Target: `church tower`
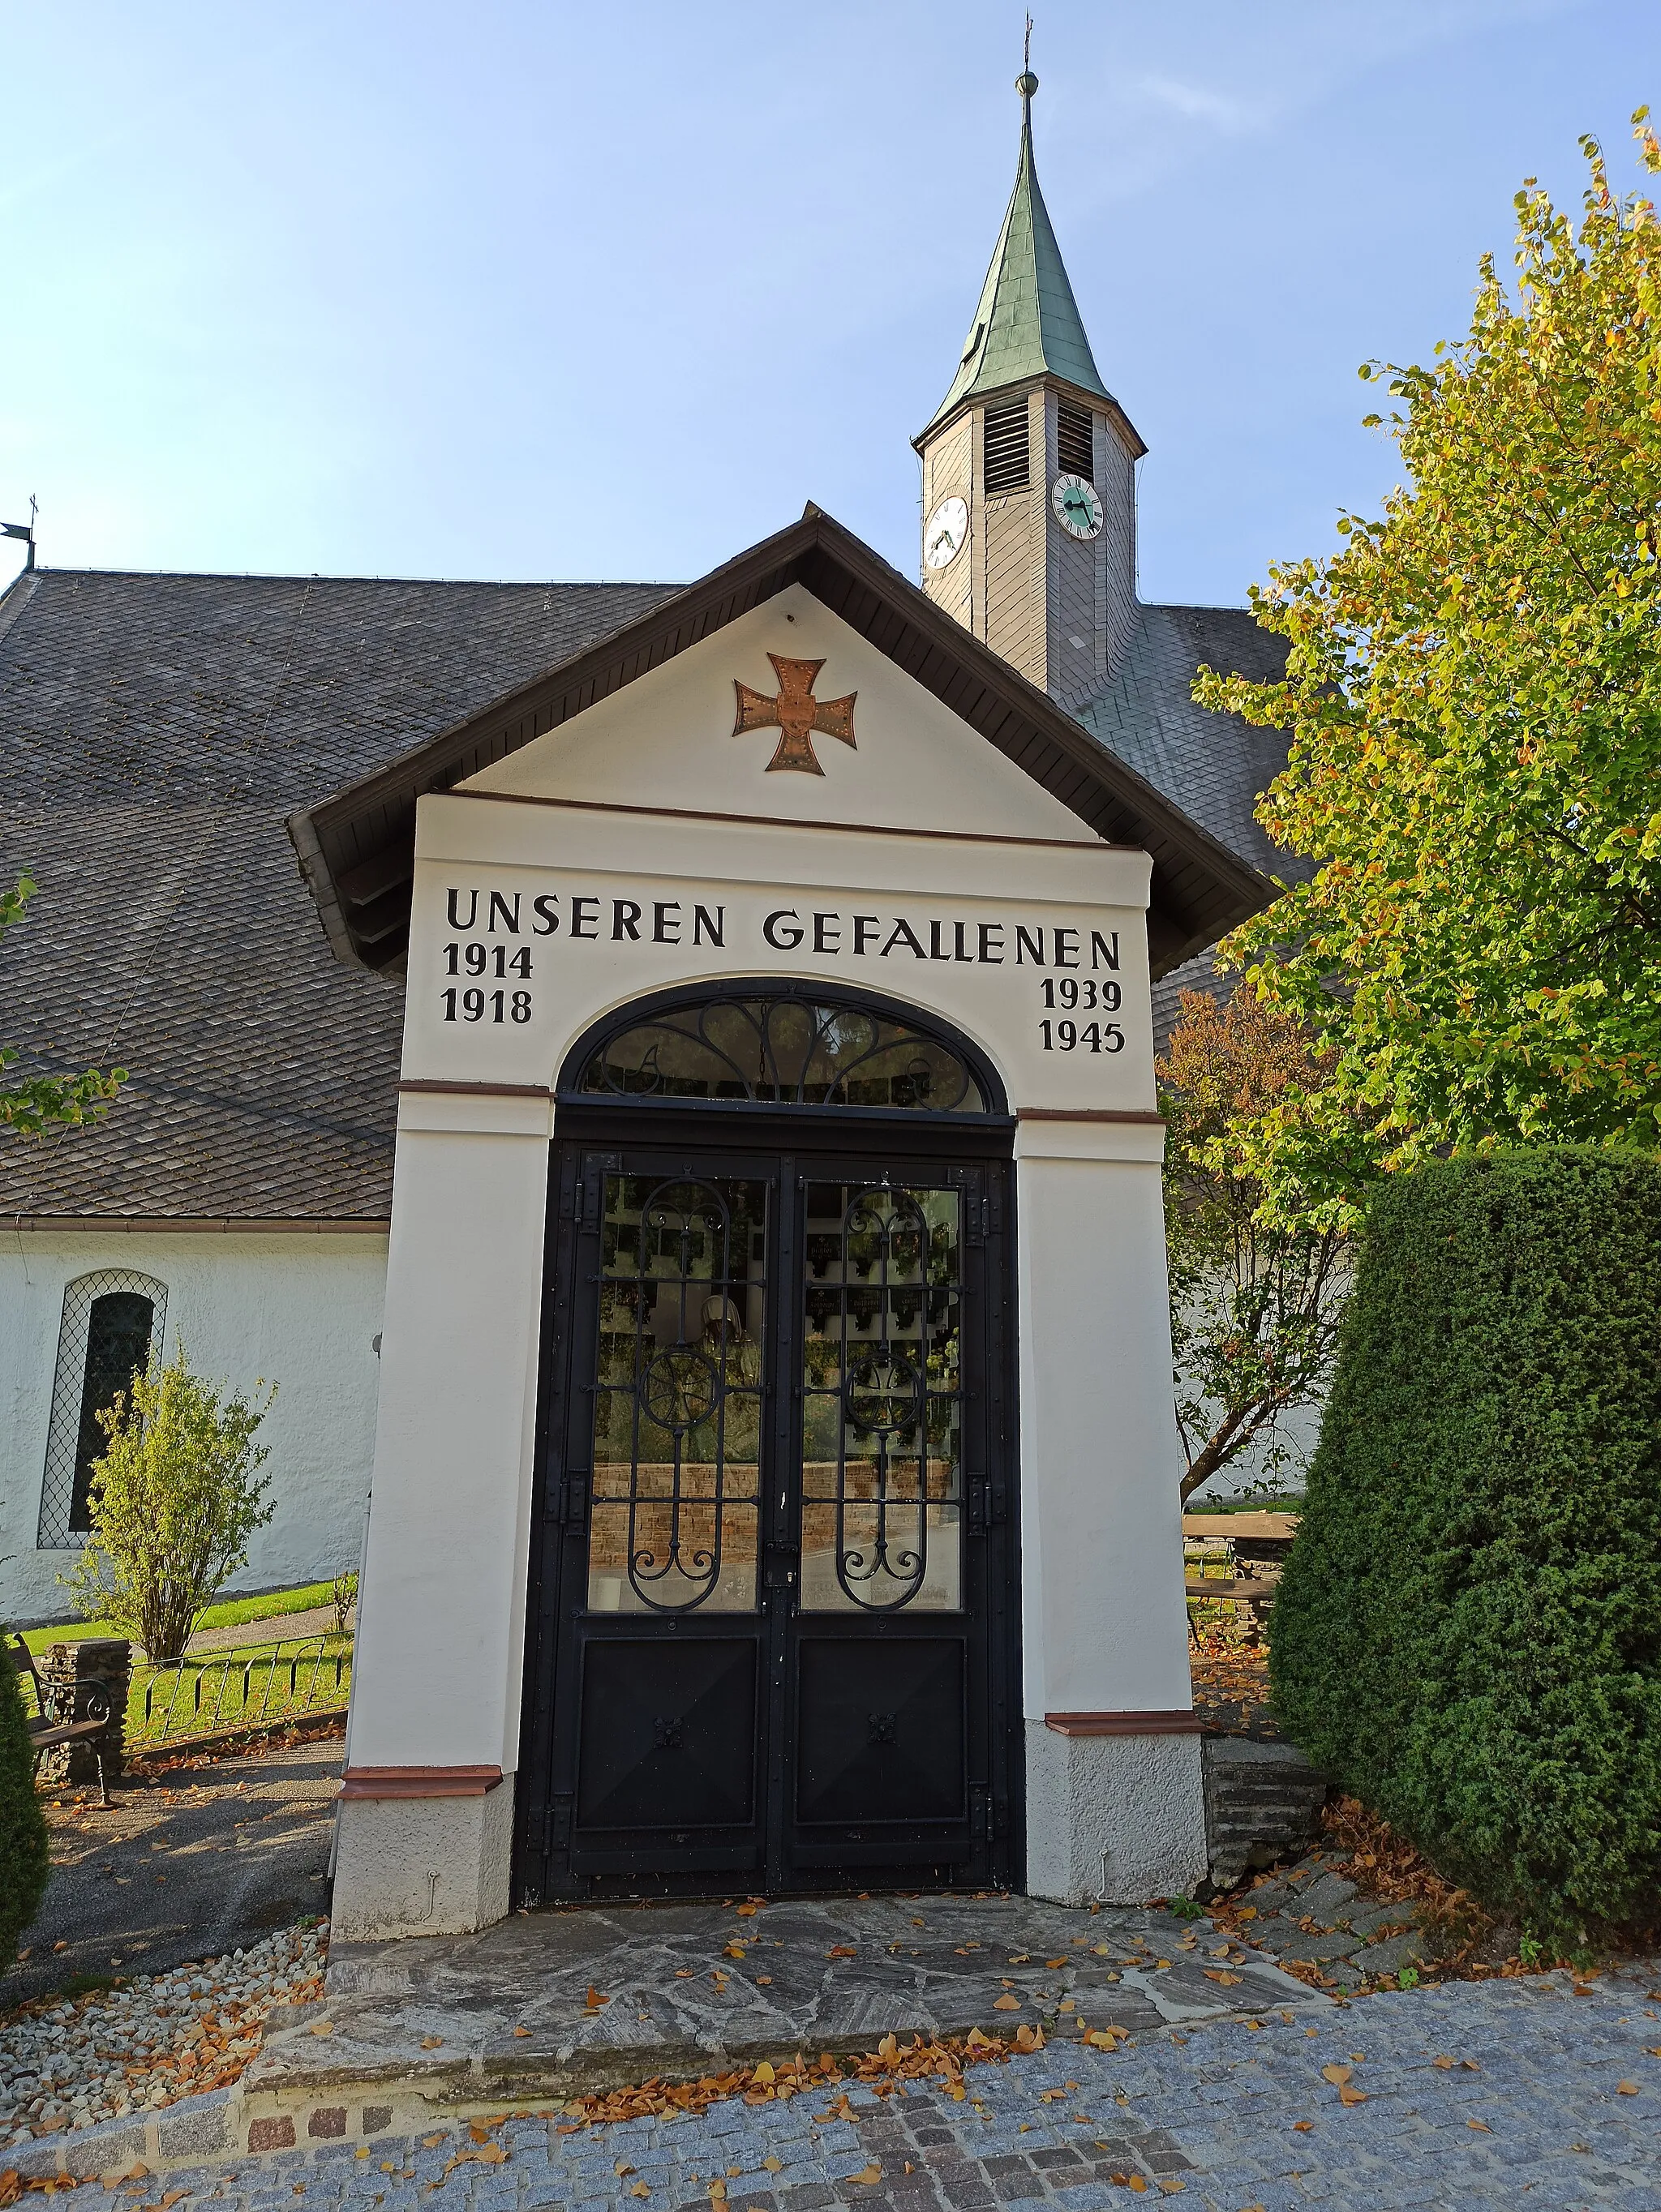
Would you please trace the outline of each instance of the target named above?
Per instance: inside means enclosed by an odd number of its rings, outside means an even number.
[[[932,599],[1064,707],[1082,701],[1120,665],[1135,624],[1135,462],[1147,448],[1098,374],[1035,174],[1031,106],[1038,82],[1028,69],[1016,82],[1023,108],[1016,183],[955,377],[933,420],[914,442],[923,464],[923,586]]]

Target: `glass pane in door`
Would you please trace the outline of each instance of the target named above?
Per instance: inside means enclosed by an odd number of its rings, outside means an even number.
[[[806,1611],[956,1610],[961,1602],[960,1199],[956,1189],[829,1182],[807,1185],[804,1273],[801,1605]]]
[[[641,1613],[750,1613],[757,1607],[763,1352],[766,1315],[767,1184],[729,1178],[675,1179],[615,1174],[605,1178],[601,1232],[587,1596],[589,1611]]]

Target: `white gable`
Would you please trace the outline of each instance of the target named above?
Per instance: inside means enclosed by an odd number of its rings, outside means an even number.
[[[794,585],[667,663],[458,787],[463,790],[777,818],[1100,842],[1085,823],[802,586]],[[761,727],[734,736],[735,680],[770,697],[780,688],[768,656],[823,661],[813,695],[825,702],[855,693],[854,746],[820,732],[811,740],[823,774],[769,769],[781,732]]]

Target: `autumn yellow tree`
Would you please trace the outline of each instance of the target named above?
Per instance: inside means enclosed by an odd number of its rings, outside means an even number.
[[[1226,941],[1223,960],[1247,969],[1264,1000],[1298,1018],[1331,1068],[1317,1107],[1292,1132],[1272,1113],[1245,1141],[1273,1204],[1287,1172],[1303,1202],[1322,1169],[1334,1218],[1349,1204],[1358,1127],[1387,1170],[1435,1155],[1541,1139],[1655,1147],[1661,1139],[1661,234],[1649,202],[1615,192],[1599,147],[1584,140],[1591,177],[1578,223],[1532,181],[1520,192],[1514,279],[1484,259],[1470,331],[1423,365],[1371,364],[1361,374],[1387,386],[1405,479],[1376,518],[1343,516],[1342,553],[1275,568],[1252,599],[1259,621],[1288,641],[1285,680],[1267,684],[1203,671],[1196,690],[1203,703],[1289,732],[1289,761],[1258,810],[1276,842],[1316,862],[1316,872]],[[1661,150],[1641,110],[1635,121],[1644,167],[1661,170]]]
[[[1322,1110],[1332,1055],[1317,1053],[1299,1021],[1264,999],[1248,981],[1221,1003],[1201,993],[1181,994],[1181,1015],[1156,1069],[1167,1127],[1165,1186],[1177,1422],[1188,1466],[1181,1484],[1184,1503],[1208,1480],[1250,1455],[1263,1487],[1275,1490],[1292,1456],[1282,1429],[1287,1415],[1320,1398],[1332,1365],[1346,1280],[1347,1225],[1325,1206],[1299,1208],[1282,1184],[1281,1208],[1270,1217],[1250,1141],[1271,1116],[1291,1139]]]

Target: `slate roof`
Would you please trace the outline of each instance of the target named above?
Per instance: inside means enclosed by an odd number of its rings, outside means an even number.
[[[0,944],[0,1037],[40,1073],[122,1063],[133,1079],[103,1122],[33,1142],[0,1136],[0,1215],[386,1221],[389,1207],[402,991],[333,958],[283,825],[293,809],[390,762],[482,704],[649,608],[666,588],[642,584],[514,585],[46,571],[20,580],[0,605],[0,738],[7,781],[0,827],[0,875],[30,870],[41,887],[25,922]]]
[[[1037,180],[1032,146],[1031,94],[1037,81],[1027,75],[1017,82],[1022,95],[1023,117],[1016,181],[956,374],[946,394],[917,443],[962,404],[1048,374],[1119,407],[1100,377]]]
[[[41,1073],[121,1062],[133,1079],[104,1122],[31,1142],[0,1136],[0,1217],[384,1223],[388,1213],[403,994],[397,983],[336,959],[297,869],[283,817],[375,771],[648,611],[677,587],[647,584],[513,585],[45,571],[0,599],[0,738],[8,770],[0,825],[0,877],[28,868],[41,885],[26,922],[0,944],[0,1036]],[[1275,862],[1250,810],[1281,757],[1274,737],[1193,708],[1188,685],[1198,661],[1268,676],[1279,651],[1243,611],[1148,607],[1124,670],[1081,713],[1087,729],[1215,836],[1258,866]],[[1155,1010],[1169,999],[1190,963],[1161,985]]]
[[[1260,628],[1246,609],[1145,605],[1122,668],[1076,714],[1087,729],[1239,855],[1281,881],[1303,880],[1311,871],[1306,861],[1275,846],[1254,817],[1254,803],[1285,763],[1284,736],[1199,708],[1191,698],[1192,673],[1202,665],[1262,681],[1277,679],[1284,671],[1283,641]],[[1220,984],[1208,952],[1202,952],[1157,981],[1153,992],[1156,1048],[1163,1052],[1183,990],[1218,991]]]

